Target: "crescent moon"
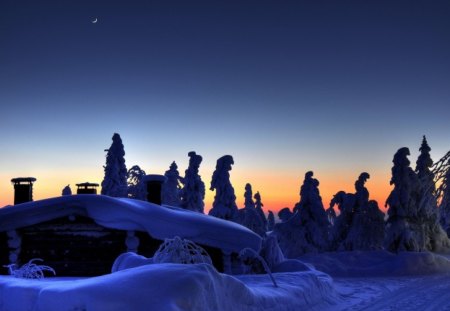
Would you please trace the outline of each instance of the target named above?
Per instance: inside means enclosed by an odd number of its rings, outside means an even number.
[[[92,22],[93,24],[97,23],[98,19],[96,17]]]

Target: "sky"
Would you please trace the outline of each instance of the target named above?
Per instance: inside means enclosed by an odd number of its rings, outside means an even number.
[[[391,189],[389,182],[393,155],[400,147],[410,147],[413,169],[422,138],[426,134],[435,162],[450,149],[450,1],[162,1],[45,1],[2,0],[0,6],[0,206],[13,203],[13,188],[9,179],[21,176],[35,176],[34,199],[59,196],[64,186],[87,181],[101,183],[106,152],[114,132],[121,135],[125,147],[127,167],[138,165],[150,174],[161,174],[176,160],[181,176],[187,167],[189,150],[204,156],[200,174],[208,190],[217,159],[226,154],[232,155],[235,163],[230,173],[239,207],[243,207],[243,193],[246,182],[252,183],[254,192],[260,191],[266,211],[294,206],[299,200],[299,190],[306,172],[312,170],[320,183],[320,191],[326,208],[333,194],[341,190],[353,193],[355,181],[362,171],[372,175],[366,185],[371,195],[382,207]],[[211,207],[214,193],[207,190],[205,201],[207,211]]]

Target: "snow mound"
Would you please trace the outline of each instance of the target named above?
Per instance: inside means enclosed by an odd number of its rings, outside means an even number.
[[[371,276],[375,277],[382,276],[415,276],[450,272],[450,260],[442,255],[428,252],[400,252],[397,254],[385,251],[346,251],[344,252],[335,252],[316,254],[308,254],[304,255],[299,258],[303,262],[312,264],[316,269],[329,274],[334,277],[357,277],[362,276],[366,277]]]
[[[98,277],[82,279],[55,278],[38,281],[17,279],[7,276],[0,276],[0,310],[9,311],[23,311],[27,310],[44,311],[87,310],[93,311],[100,310],[118,311],[127,310],[141,311],[156,310],[175,311],[192,310],[297,310],[336,302],[336,295],[332,285],[332,280],[328,275],[315,271],[276,274],[279,288],[274,288],[267,275],[240,276],[239,278],[219,273],[212,267],[206,264],[185,265],[175,264],[155,264],[124,270],[111,274]]]

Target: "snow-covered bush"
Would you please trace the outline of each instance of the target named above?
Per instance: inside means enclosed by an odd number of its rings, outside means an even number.
[[[185,172],[185,177],[183,178],[180,177],[180,181],[183,185],[183,188],[181,190],[181,206],[182,208],[202,213],[204,212],[204,208],[205,186],[199,174],[199,168],[202,161],[202,157],[194,152],[193,151],[188,153],[189,158],[190,157],[188,169]]]
[[[250,248],[244,248],[244,249],[240,251],[239,256],[241,259],[245,261],[258,260],[259,263],[261,263],[266,273],[269,275],[274,287],[278,287],[278,286],[274,277],[273,276],[271,271],[267,263],[257,252]]]
[[[16,264],[11,264],[4,267],[8,268],[10,275],[11,275],[17,278],[30,279],[41,279],[45,277],[44,272],[47,271],[53,273],[53,275],[57,275],[54,269],[48,266],[44,265],[35,264],[36,261],[43,261],[42,259],[36,258],[31,260],[19,268],[18,269]]]
[[[213,173],[210,190],[216,191],[213,203],[213,206],[209,213],[209,215],[227,220],[236,220],[238,208],[237,210],[235,191],[230,181],[230,175],[229,171],[231,171],[234,161],[231,155],[225,155],[217,160],[216,168]]]
[[[62,196],[68,195],[72,195],[72,191],[71,190],[70,185],[68,185],[64,187],[62,191]]]
[[[172,239],[165,239],[164,243],[160,245],[160,246],[153,256],[153,263],[170,263],[191,264],[204,263],[212,265],[212,261],[208,253],[204,249],[193,242],[186,239],[182,239],[177,236]]]

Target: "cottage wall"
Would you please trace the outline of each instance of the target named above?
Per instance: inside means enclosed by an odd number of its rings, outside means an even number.
[[[17,230],[22,240],[21,249],[18,260],[18,264],[21,265],[34,258],[40,258],[44,260],[44,264],[52,267],[58,276],[95,276],[110,273],[111,266],[117,256],[126,251],[125,241],[126,237],[126,232],[124,231],[106,228],[98,225],[90,218],[79,216],[71,216],[54,220],[23,228]]]

